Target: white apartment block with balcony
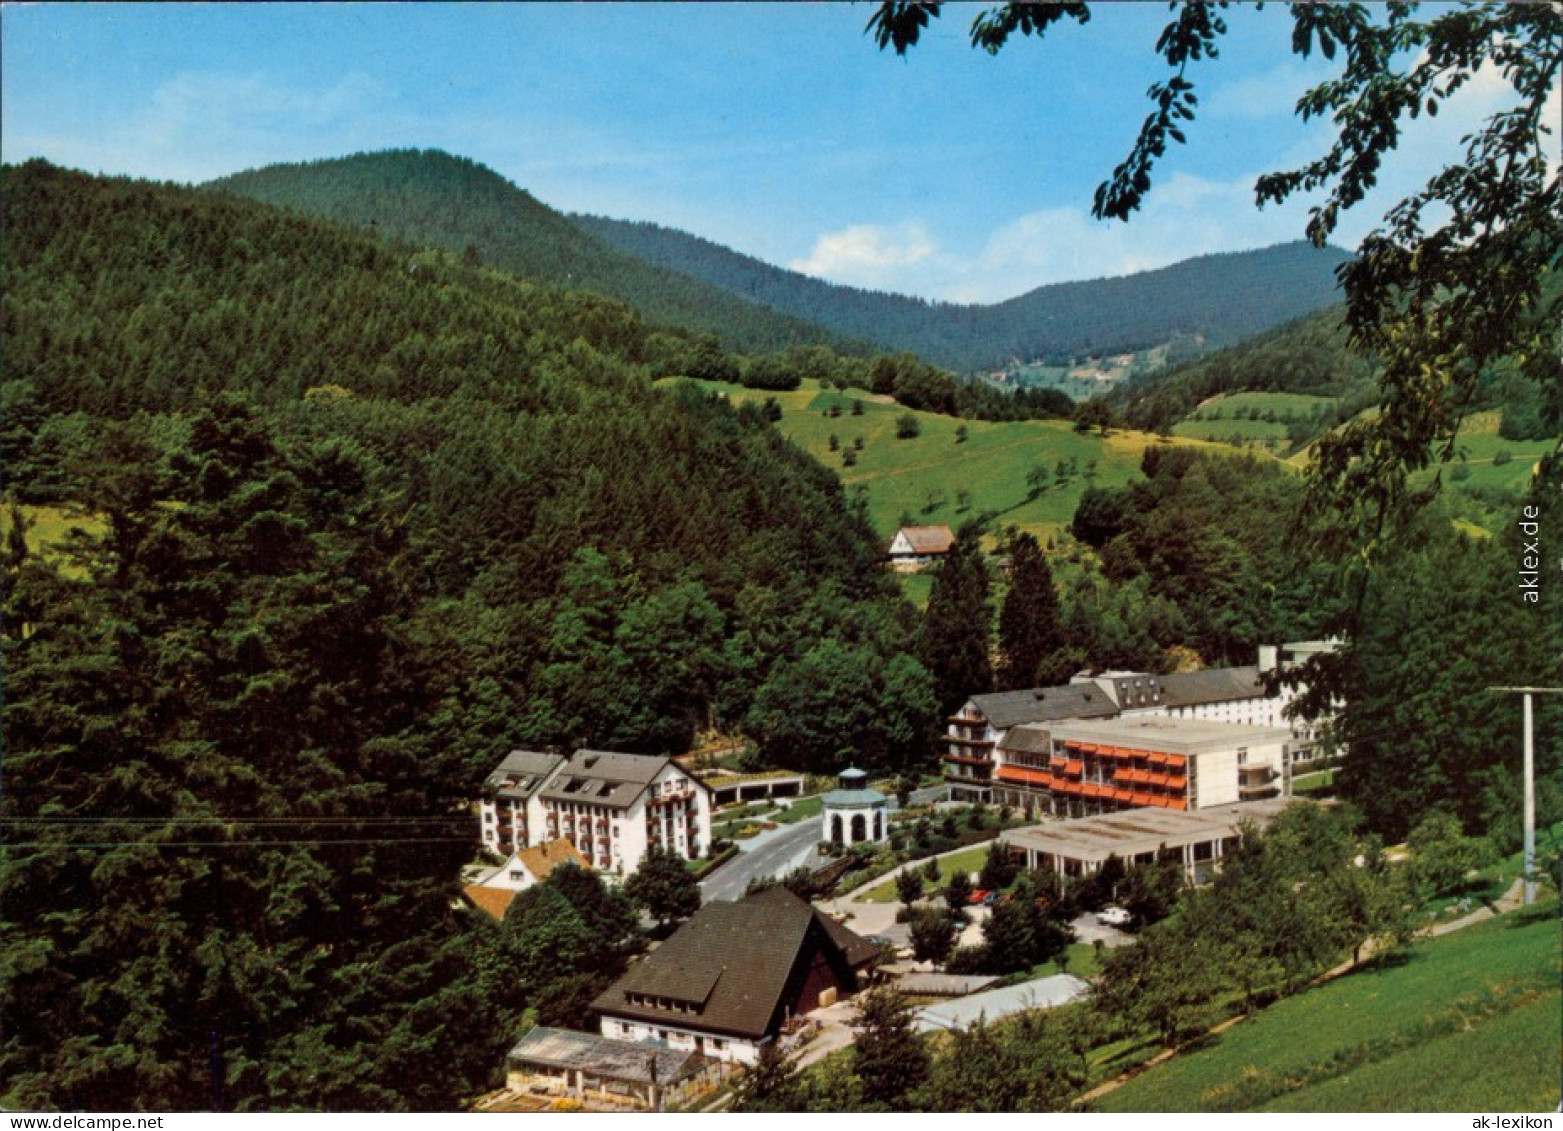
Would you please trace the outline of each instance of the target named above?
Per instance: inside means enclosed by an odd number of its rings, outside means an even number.
[[[580,749],[569,757],[514,751],[488,779],[480,805],[484,844],[502,854],[559,838],[568,839],[591,867],[612,876],[625,876],[635,872],[653,844],[692,860],[708,849],[711,840],[711,791],[670,758]]]

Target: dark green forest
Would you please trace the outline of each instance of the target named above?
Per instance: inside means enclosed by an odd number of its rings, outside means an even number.
[[[962,372],[997,369],[1013,361],[1080,358],[1151,348],[1179,336],[1204,340],[1208,346],[1229,345],[1338,300],[1333,270],[1349,257],[1336,248],[1318,250],[1300,241],[1257,251],[1206,256],[1131,276],[1048,285],[999,303],[980,305],[941,303],[833,284],[766,264],[695,236],[653,225],[577,214],[571,218],[587,232],[622,251],[784,313],[820,324],[839,334],[913,352],[934,363]]]
[[[374,230],[385,238],[462,253],[491,266],[559,286],[590,291],[627,302],[650,321],[717,335],[726,347],[750,353],[772,352],[793,344],[829,344],[845,352],[865,352],[867,348],[809,321],[731,294],[716,286],[618,250],[480,164],[437,151],[399,150],[293,165],[277,165],[235,174],[211,183],[208,187],[321,218]]]
[[[10,488],[25,501],[97,516],[107,530],[47,549],[13,533],[4,568],[6,702],[1,991],[8,1017],[0,1064],[8,1107],[450,1109],[491,1081],[526,1003],[496,992],[479,922],[451,907],[456,872],[476,841],[466,803],[497,756],[517,745],[590,744],[643,752],[682,750],[703,725],[741,726],[765,744],[769,711],[824,655],[845,659],[879,710],[855,712],[823,757],[896,767],[921,749],[934,714],[930,679],[910,658],[916,618],[881,570],[875,537],[831,473],[782,440],[762,415],[689,390],[656,391],[642,360],[653,331],[628,308],[214,193],[91,177],[36,162],[4,170],[4,459]]]

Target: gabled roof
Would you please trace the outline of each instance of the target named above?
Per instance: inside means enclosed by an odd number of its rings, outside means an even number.
[[[575,751],[541,793],[546,800],[567,801],[623,809],[631,807],[657,775],[673,762],[669,757],[586,750]]]
[[[486,913],[496,920],[502,920],[507,910],[517,893],[514,889],[485,886],[480,884],[473,884],[463,887],[463,894],[476,908]]]
[[[943,554],[948,552],[955,542],[955,536],[947,524],[933,526],[903,526],[898,531],[898,536],[903,537],[913,553],[920,554]]]
[[[1049,753],[1051,749],[1050,732],[1044,727],[1037,724],[1020,724],[1009,729],[999,744],[999,749],[1020,753]]]
[[[562,756],[536,751],[514,750],[507,755],[485,781],[485,789],[503,798],[526,801],[544,784],[552,772],[566,760]]]
[[[855,968],[877,957],[878,947],[825,916],[785,888],[776,887],[735,902],[708,903],[656,950],[634,966],[592,1004],[594,1009],[613,1016],[665,1021],[682,1027],[757,1038],[766,1034],[778,1011],[792,970],[807,945],[832,948],[847,965]],[[631,1002],[630,995],[676,1002],[683,1009]]]
[[[571,863],[584,869],[590,868],[588,864],[568,838],[559,838],[553,841],[542,843],[522,850],[515,855],[537,881],[544,881],[560,864]]]
[[[1004,730],[1021,724],[1057,721],[1074,718],[1091,718],[1112,716],[1118,713],[1117,705],[1105,690],[1093,683],[1084,683],[973,696],[970,701],[995,729]]]
[[[1266,689],[1257,666],[1209,669],[1202,671],[1160,677],[1163,705],[1175,707],[1266,697]]]

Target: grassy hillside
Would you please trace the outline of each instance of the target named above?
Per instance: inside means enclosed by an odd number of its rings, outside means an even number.
[[[914,351],[937,364],[964,371],[991,370],[1047,358],[1098,356],[1151,348],[1184,336],[1227,345],[1337,301],[1334,270],[1348,256],[1334,247],[1320,251],[1300,242],[1255,251],[1202,257],[1132,276],[1049,285],[994,305],[955,305],[836,285],[770,265],[695,236],[653,225],[591,216],[573,216],[584,231],[622,251],[850,337]]]
[[[1217,395],[1201,403],[1185,418],[1171,428],[1174,435],[1234,444],[1254,444],[1276,452],[1290,448],[1289,427],[1296,422],[1319,423],[1321,428],[1338,399],[1333,397],[1277,392],[1241,392]]]
[[[1132,426],[1150,429],[1173,426],[1192,417],[1213,398],[1236,393],[1286,393],[1351,401],[1350,406],[1336,405],[1337,415],[1322,422],[1319,432],[1372,403],[1372,366],[1348,350],[1341,308],[1331,307],[1263,333],[1248,341],[1155,374],[1135,379],[1113,390],[1106,398]]]
[[[703,387],[723,393],[737,403],[775,398],[782,410],[779,431],[838,473],[849,492],[863,491],[872,525],[886,542],[903,523],[958,525],[983,515],[993,516],[995,525],[1012,525],[1045,538],[1071,522],[1080,497],[1088,486],[1121,486],[1140,477],[1139,461],[1147,446],[1170,442],[1146,433],[1081,434],[1062,421],[980,422],[918,412],[858,390],[822,389],[813,381],[790,393],[771,394],[734,385],[700,382]],[[918,422],[918,436],[908,439],[897,438],[897,421],[908,414]],[[1033,497],[1027,476],[1038,467],[1046,471],[1045,488]],[[1180,439],[1173,444],[1227,450],[1225,446]],[[1059,460],[1069,466],[1061,484],[1056,473]],[[852,415],[852,401],[862,402],[862,415]],[[848,451],[855,451],[855,464],[844,463]],[[831,450],[830,436],[835,435],[839,449]],[[963,428],[967,439],[956,439]]]
[[[1097,1106],[1105,1111],[1532,1111],[1553,1109],[1558,1102],[1559,962],[1557,901],[1418,944],[1405,957],[1349,975],[1279,1003],[1209,1041],[1208,1046],[1156,1067],[1103,1098]]]
[[[1459,471],[1459,463],[1445,470],[1443,479],[1457,488],[1468,487],[1497,489],[1519,494],[1525,490],[1541,457],[1558,449],[1558,440],[1513,441],[1505,439],[1498,434],[1501,413],[1495,411],[1476,413],[1463,423],[1457,443],[1466,471]]]
[[[475,255],[483,263],[533,279],[621,299],[652,321],[716,334],[729,346],[751,352],[768,351],[799,343],[829,344],[847,352],[854,348],[834,333],[608,246],[485,166],[437,151],[404,150],[349,156],[341,159],[264,167],[213,181],[209,187],[327,219],[372,229],[383,237]]]

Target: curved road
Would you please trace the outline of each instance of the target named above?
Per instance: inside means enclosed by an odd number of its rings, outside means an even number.
[[[760,834],[748,842],[739,842],[740,853],[700,883],[703,903],[718,900],[732,901],[742,898],[751,878],[781,876],[812,857],[815,849],[823,834],[823,818],[815,817]]]

